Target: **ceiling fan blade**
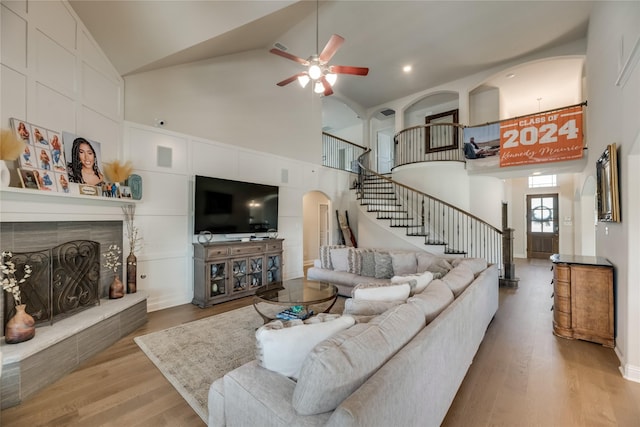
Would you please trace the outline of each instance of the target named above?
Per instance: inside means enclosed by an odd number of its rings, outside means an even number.
[[[286,52],[275,48],[272,48],[269,52],[291,60],[299,63],[305,66],[309,65],[309,62],[306,60]]]
[[[306,74],[305,72],[301,72],[301,73],[296,74],[282,81],[277,83],[278,86],[284,86],[296,80],[298,77]]]
[[[325,46],[322,52],[320,53],[319,58],[320,62],[326,63],[333,57],[336,52],[344,42],[345,40],[344,38],[336,34],[333,34],[330,39]]]
[[[342,66],[340,65],[333,65],[329,67],[329,72],[337,74],[347,74],[365,76],[368,74],[369,70],[368,68],[364,67]]]
[[[326,76],[322,76],[320,79],[320,80],[324,87],[324,96],[329,96],[334,93],[330,84],[325,77]]]

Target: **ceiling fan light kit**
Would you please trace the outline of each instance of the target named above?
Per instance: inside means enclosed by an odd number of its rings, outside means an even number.
[[[307,67],[306,71],[294,75],[276,84],[283,87],[296,79],[303,88],[311,81],[314,81],[313,88],[314,92],[326,96],[333,94],[332,86],[334,85],[337,79],[337,74],[345,74],[367,76],[369,69],[364,67],[360,67],[333,65],[327,64],[346,39],[334,33],[320,54],[316,54],[311,56],[306,60],[275,47],[269,52],[293,61]]]

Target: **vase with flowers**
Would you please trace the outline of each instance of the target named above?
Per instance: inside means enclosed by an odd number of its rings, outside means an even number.
[[[127,236],[129,244],[129,250],[130,252],[127,258],[127,284],[126,289],[127,293],[135,293],[137,290],[137,258],[135,254],[141,247],[142,237],[141,239],[139,229],[134,225],[135,209],[135,205],[126,205],[122,207],[125,218],[125,223],[127,231]]]
[[[16,276],[17,270],[16,266],[12,259],[14,254],[3,251],[1,256],[0,265],[0,276],[3,289],[12,295],[15,306],[16,313],[10,318],[5,327],[5,341],[9,344],[13,344],[23,342],[32,339],[35,335],[35,321],[32,316],[26,312],[26,304],[22,304],[20,285],[26,281],[31,275],[32,271],[30,265],[26,264],[23,266],[21,279]]]
[[[109,298],[112,299],[122,298],[126,292],[118,273],[118,267],[121,265],[120,258],[122,251],[118,245],[113,244],[109,246],[108,251],[102,255],[105,257],[105,264],[106,268],[113,271],[114,275],[114,279],[109,288]]]

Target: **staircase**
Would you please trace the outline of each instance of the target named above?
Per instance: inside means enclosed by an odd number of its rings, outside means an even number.
[[[387,176],[379,174],[367,167],[369,150],[359,158],[360,170],[355,188],[359,202],[369,212],[373,213],[378,220],[388,221],[389,227],[406,229],[406,236],[421,238],[426,246],[438,246],[443,249],[435,251],[450,255],[485,258],[490,263],[501,263],[502,243],[502,232],[479,218],[448,203],[393,180]]]

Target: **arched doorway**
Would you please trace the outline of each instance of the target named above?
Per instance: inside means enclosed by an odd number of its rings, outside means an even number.
[[[330,244],[332,240],[331,214],[332,210],[331,201],[323,192],[317,191],[312,191],[307,193],[303,197],[303,265],[305,269],[309,266],[313,264],[313,260],[319,258],[319,250],[320,246]]]

